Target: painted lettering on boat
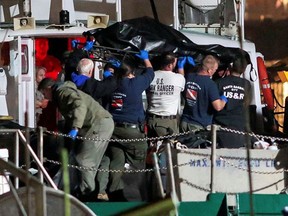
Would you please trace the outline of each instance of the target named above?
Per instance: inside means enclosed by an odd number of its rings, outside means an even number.
[[[247,168],[248,163],[246,159],[234,160],[225,160],[217,159],[216,162],[216,167],[221,168],[230,167]],[[274,167],[274,160],[272,159],[263,160],[257,159],[252,159],[250,162],[250,166],[258,168],[259,167]],[[190,167],[211,167],[211,162],[207,158],[203,158],[203,159],[194,160],[190,160],[189,163]]]

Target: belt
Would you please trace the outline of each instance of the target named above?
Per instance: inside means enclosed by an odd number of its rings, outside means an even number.
[[[176,115],[164,116],[163,116],[152,114],[149,113],[148,116],[153,118],[166,119],[176,119],[177,116]]]
[[[130,128],[134,128],[135,129],[139,127],[138,124],[126,123],[122,122],[124,123],[115,123],[115,126],[118,127]]]

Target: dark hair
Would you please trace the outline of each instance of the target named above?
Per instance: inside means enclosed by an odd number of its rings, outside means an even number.
[[[166,66],[170,64],[172,64],[174,63],[176,58],[176,54],[175,54],[171,52],[164,52],[160,55],[156,56],[151,59],[151,62],[155,71],[157,70],[161,70],[162,69]]]
[[[108,62],[109,63],[106,63],[103,69],[105,70],[103,71],[109,70],[107,69],[111,68],[115,70],[117,69],[113,64]]]
[[[126,63],[122,63],[120,68],[119,69],[117,74],[115,75],[119,78],[125,77],[129,75],[130,74],[134,74],[134,68],[130,65]]]
[[[160,68],[162,68],[170,64],[173,64],[175,62],[176,56],[174,53],[170,52],[164,52],[160,57],[159,62],[160,60],[159,64]]]
[[[39,92],[40,91],[49,87],[51,87],[56,83],[53,79],[49,78],[45,78],[39,83],[38,88]]]
[[[231,66],[231,72],[240,74],[244,73],[245,70],[248,64],[247,60],[246,59],[246,58],[241,56],[241,57],[236,58],[233,62]]]

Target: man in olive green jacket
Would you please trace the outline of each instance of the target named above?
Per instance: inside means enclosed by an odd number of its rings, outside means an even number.
[[[75,146],[73,147],[72,152],[75,156],[76,161],[78,166],[93,168],[93,170],[80,170],[81,178],[79,183],[80,195],[88,195],[95,190],[95,180],[96,170],[98,167],[105,151],[114,129],[114,123],[111,114],[107,111],[98,103],[92,97],[78,89],[74,83],[69,81],[62,83],[56,83],[51,78],[46,78],[39,84],[38,88],[43,94],[45,98],[54,102],[65,119],[67,125],[70,129],[69,134],[71,138],[76,140]],[[76,139],[77,135],[84,138],[90,138],[88,139]]]

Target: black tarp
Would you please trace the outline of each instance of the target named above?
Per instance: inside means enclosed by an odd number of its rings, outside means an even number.
[[[251,63],[249,55],[247,52],[243,51],[239,48],[234,48],[224,47],[218,44],[204,45],[198,45],[193,42],[182,33],[169,26],[160,23],[152,18],[145,17],[127,20],[113,24],[104,29],[96,29],[82,33],[86,36],[93,35],[97,41],[101,46],[115,48],[124,51],[138,51],[145,48],[152,56],[168,51],[176,53],[180,56],[187,55],[192,56],[195,60],[198,64],[203,57],[203,55],[210,54],[216,55],[220,60],[222,66],[226,66],[239,56],[244,55],[250,64]]]

